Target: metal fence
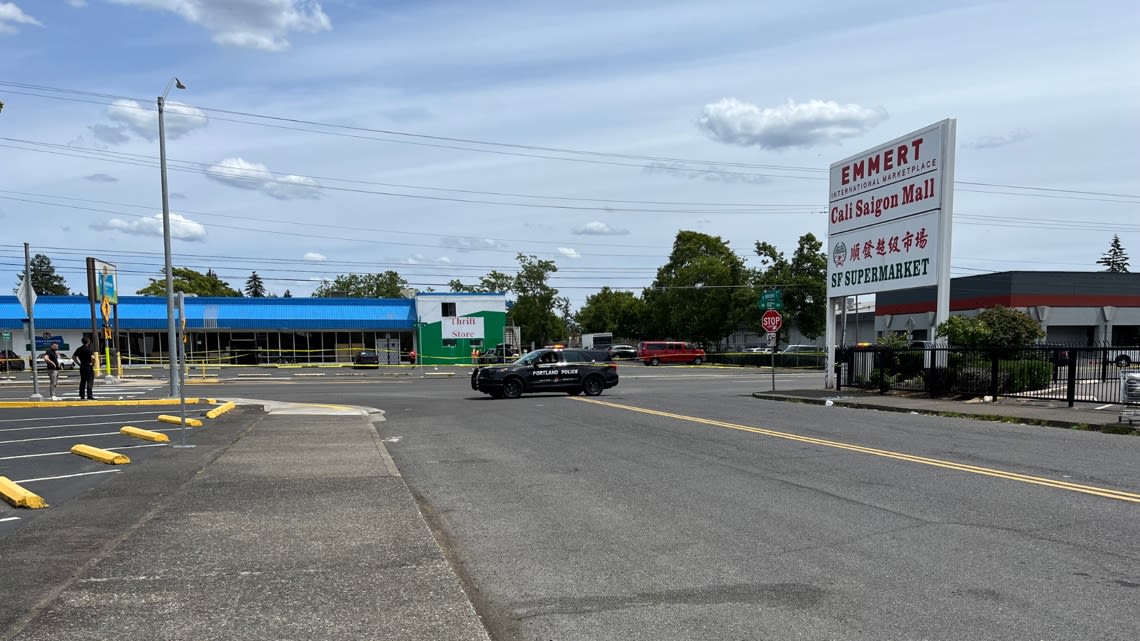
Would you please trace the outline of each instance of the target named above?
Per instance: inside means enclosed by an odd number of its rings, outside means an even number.
[[[1138,371],[1133,365],[1140,365],[1140,347],[1124,346],[1104,347],[1043,345],[1017,349],[988,350],[950,347],[933,347],[922,349],[894,349],[874,346],[839,349],[837,381],[840,386],[889,391],[915,391],[939,395],[950,394],[1016,397],[1064,401],[1071,407],[1077,402],[1122,403],[1121,371]]]

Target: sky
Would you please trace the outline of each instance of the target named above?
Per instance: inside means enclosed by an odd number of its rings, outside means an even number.
[[[164,254],[156,97],[168,89],[165,123],[173,265],[218,274],[239,290],[255,270],[271,293],[303,296],[338,274],[398,271],[414,289],[444,291],[454,278],[471,285],[489,271],[516,272],[518,253],[556,262],[550,282],[576,308],[603,286],[640,293],[666,262],[679,230],[719,236],[751,266],[759,267],[754,245],[765,240],[790,256],[804,233],[827,238],[828,168],[832,163],[946,118],[957,119],[952,259],[954,277],[1009,270],[1097,271],[1115,233],[1140,270],[1140,115],[1140,4],[1132,0],[963,2],[764,0],[516,2],[448,0],[0,0],[0,229],[0,287],[16,287],[26,243],[49,258],[74,292],[85,291],[84,257],[115,263],[123,295],[162,277]]]

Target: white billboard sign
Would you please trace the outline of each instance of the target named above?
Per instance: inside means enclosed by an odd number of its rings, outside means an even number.
[[[442,339],[484,339],[484,319],[481,317],[464,317],[442,317]]]
[[[952,120],[947,119],[835,163],[830,168],[828,245],[829,251],[828,298],[880,292],[937,284],[942,270],[940,261],[949,261],[950,230],[946,193],[953,186],[946,178],[952,176],[953,144]]]
[[[937,211],[920,214],[867,227],[829,237],[831,253],[829,257],[828,288],[830,297],[843,297],[871,291],[882,291],[934,285],[938,282],[937,255],[939,232]]]

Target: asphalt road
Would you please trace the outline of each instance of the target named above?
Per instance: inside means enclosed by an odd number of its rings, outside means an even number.
[[[765,372],[626,367],[620,386],[593,400],[552,394],[497,401],[470,391],[465,376],[226,385],[231,394],[376,406],[388,412],[381,430],[388,448],[440,535],[494,639],[571,639],[1134,639],[1140,635],[1136,598],[1140,595],[1140,503],[1140,440],[1121,436],[761,401],[749,393],[771,387]],[[778,381],[778,386],[814,386],[820,374],[804,373]]]
[[[764,401],[749,394],[771,388],[767,371],[622,366],[622,384],[597,398],[544,395],[497,401],[471,391],[465,375],[328,377],[307,379],[241,380],[194,386],[195,395],[363,405],[386,410],[380,435],[438,534],[494,640],[659,639],[940,639],[1132,639],[1140,637],[1140,517],[1140,440],[1131,437]],[[818,386],[819,372],[782,374],[776,387]]]

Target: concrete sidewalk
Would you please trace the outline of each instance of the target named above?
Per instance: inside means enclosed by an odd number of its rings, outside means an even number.
[[[1000,397],[994,402],[983,402],[977,399],[963,400],[944,398],[932,398],[927,395],[880,394],[845,388],[842,392],[823,389],[797,389],[784,391],[752,393],[753,397],[760,399],[822,404],[873,410],[925,414],[1003,422],[1008,422],[1128,434],[1140,434],[1140,417],[1133,418],[1136,424],[1130,425],[1127,420],[1121,421],[1121,406],[1114,405],[1104,409],[1095,409],[1100,405],[1080,404],[1070,408],[1063,402]]]
[[[86,639],[227,641],[309,639],[348,640],[362,639],[487,641],[487,634],[384,447],[366,411],[333,406],[307,406],[295,413],[282,406],[263,412],[247,405],[194,433],[195,449],[169,449],[128,473],[117,474],[84,495],[49,510],[0,542],[0,640],[63,641]]]

